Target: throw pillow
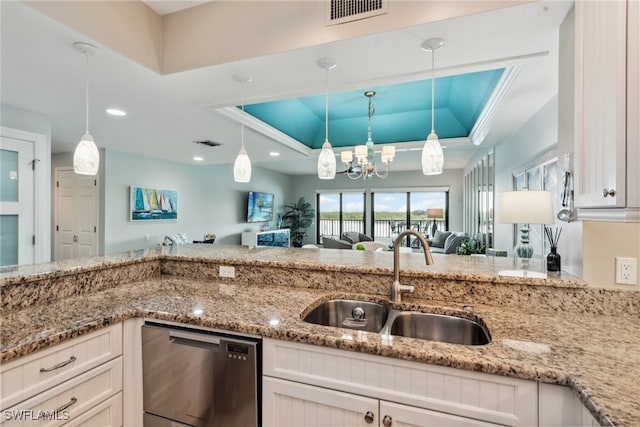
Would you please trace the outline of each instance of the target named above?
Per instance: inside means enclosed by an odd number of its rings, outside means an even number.
[[[342,239],[347,241],[353,244],[354,243],[358,243],[359,241],[359,233],[357,232],[343,232],[342,237]]]
[[[369,241],[374,241],[372,240],[374,239],[367,235],[362,233],[358,233],[359,240],[360,242]]]
[[[443,232],[438,230],[434,236],[432,240],[431,246],[440,248],[444,248],[446,239],[451,235],[451,232]]]

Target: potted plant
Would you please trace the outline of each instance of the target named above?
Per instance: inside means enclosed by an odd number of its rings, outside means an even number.
[[[315,210],[311,205],[311,204],[305,201],[304,197],[301,197],[296,203],[284,206],[285,210],[282,219],[285,227],[290,229],[290,234],[292,245],[295,247],[302,247],[304,238],[306,235],[306,230],[313,222],[315,215]]]
[[[485,254],[486,250],[486,245],[482,242],[475,239],[470,239],[472,240],[463,241],[457,249],[457,254],[460,255],[483,254]]]

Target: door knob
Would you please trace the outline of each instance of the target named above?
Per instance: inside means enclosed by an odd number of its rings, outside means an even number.
[[[614,189],[609,189],[604,188],[602,191],[602,196],[606,198],[608,196],[614,197],[616,192]]]
[[[75,235],[73,237],[73,242],[78,242],[78,237],[79,236]]]
[[[365,422],[369,424],[373,423],[374,419],[374,414],[370,411],[369,411],[365,414],[364,418]]]
[[[385,427],[389,427],[392,426],[392,419],[390,416],[386,415],[385,415],[382,422]]]

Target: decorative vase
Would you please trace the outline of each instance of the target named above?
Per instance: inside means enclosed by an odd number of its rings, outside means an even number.
[[[551,246],[551,252],[547,256],[547,271],[552,272],[561,272],[561,256],[557,252],[557,247]]]

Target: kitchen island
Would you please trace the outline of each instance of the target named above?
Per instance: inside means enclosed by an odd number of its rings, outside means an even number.
[[[594,289],[575,277],[562,276],[543,279],[498,276],[497,272],[517,268],[514,259],[434,255],[435,265],[425,266],[422,254],[401,254],[401,281],[416,286],[415,292],[393,307],[434,313],[478,316],[488,327],[493,341],[484,346],[467,346],[393,336],[392,340],[385,336],[311,324],[301,321],[303,315],[318,302],[340,297],[355,297],[383,301],[388,300],[393,260],[392,253],[376,252],[184,245],[81,260],[18,267],[0,270],[0,289],[2,296],[1,362],[7,362],[71,338],[134,317],[152,318],[277,339],[304,343],[547,383],[570,386],[601,425],[640,425],[640,319],[640,292]],[[219,277],[219,266],[234,267],[234,278]]]

